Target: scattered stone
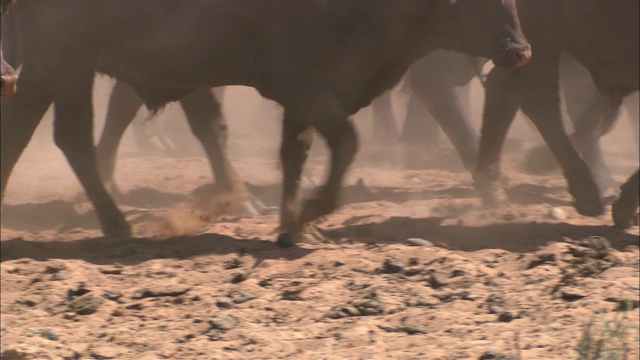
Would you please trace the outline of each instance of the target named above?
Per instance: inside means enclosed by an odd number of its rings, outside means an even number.
[[[209,320],[209,323],[212,329],[222,331],[227,331],[233,329],[238,323],[238,322],[234,317],[228,316],[224,316],[220,317],[215,317]]]
[[[492,304],[490,305],[489,306],[489,313],[492,314],[501,314],[507,312],[506,309],[499,305],[496,305]]]
[[[408,238],[406,241],[411,245],[415,246],[428,247],[433,247],[434,245],[431,241],[419,238]]]
[[[419,264],[419,259],[414,257],[413,257],[409,259],[408,265],[411,266],[418,266]]]
[[[43,280],[42,276],[38,275],[34,276],[30,281],[30,284],[39,283],[37,282],[42,282]]]
[[[609,253],[611,247],[610,243],[606,238],[599,236],[590,236],[580,241],[579,245],[583,247],[592,249],[597,252],[597,258],[601,259],[606,257]]]
[[[467,273],[463,270],[457,269],[455,270],[453,270],[450,276],[450,278],[453,278],[462,276],[466,274]]]
[[[479,360],[517,360],[517,357],[509,356],[503,354],[498,352],[492,351],[485,351],[479,358]]]
[[[503,214],[502,219],[506,221],[512,221],[516,219],[516,215],[510,212],[506,212],[508,213]]]
[[[512,313],[508,311],[503,311],[498,317],[498,321],[507,323],[510,322],[515,319],[515,317]]]
[[[49,330],[41,330],[40,333],[40,335],[44,338],[48,340],[55,341],[59,340],[59,335]]]
[[[382,273],[389,274],[402,272],[404,268],[404,267],[400,261],[396,259],[389,257],[384,260],[384,261],[383,265],[380,271]]]
[[[229,293],[229,298],[231,298],[234,304],[241,304],[257,298],[255,295],[245,292],[233,291]]]
[[[123,273],[123,269],[121,268],[100,268],[99,270],[102,274],[115,275],[120,275]]]
[[[561,221],[566,220],[568,217],[566,213],[562,208],[556,207],[552,207],[549,212],[548,216],[552,219],[553,219]]]
[[[54,274],[66,269],[67,267],[64,263],[60,262],[55,262],[47,265],[44,271],[45,274]]]
[[[406,276],[410,277],[413,276],[420,274],[423,272],[423,268],[422,267],[414,266],[405,269],[403,274]]]
[[[26,360],[30,359],[30,355],[26,353],[15,349],[11,349],[2,351],[0,358],[0,359],[7,360]]]
[[[103,297],[107,299],[112,301],[116,301],[122,297],[123,296],[120,292],[113,290],[107,290],[103,293]]]
[[[528,270],[547,263],[556,264],[556,255],[552,253],[546,253],[542,254],[538,254],[538,256],[528,264],[526,269]]]
[[[75,289],[68,289],[67,294],[68,299],[72,299],[75,297],[79,297],[88,293],[92,291],[87,289],[86,289],[84,283],[80,283]]]
[[[118,351],[108,346],[97,346],[99,347],[94,347],[88,351],[91,359],[99,359],[103,360],[110,359],[116,359],[120,354]]]
[[[216,299],[216,304],[218,307],[219,308],[224,309],[228,309],[232,308],[234,303],[232,299],[228,297],[220,297]]]
[[[250,275],[250,272],[246,271],[246,272],[235,273],[233,274],[231,279],[231,283],[236,284],[240,283],[248,279]]]
[[[283,300],[292,301],[302,301],[303,299],[301,295],[301,292],[305,289],[301,286],[291,286],[283,289],[282,298]]]
[[[617,307],[616,307],[615,311],[631,311],[639,307],[640,305],[640,300],[637,298],[623,298],[613,297],[609,297],[605,299],[606,301],[611,302],[617,303]]]
[[[423,326],[418,325],[416,326],[411,326],[393,327],[389,327],[381,325],[378,325],[379,328],[387,332],[399,332],[406,333],[409,335],[423,334],[427,334],[428,330]]]
[[[560,293],[560,297],[564,300],[570,302],[579,300],[587,296],[587,295],[584,290],[580,289],[581,288],[569,287],[564,287]]]
[[[244,263],[242,259],[238,258],[235,258],[231,259],[224,261],[224,269],[228,270],[232,269],[236,269],[239,268],[244,265]]]
[[[353,316],[365,316],[378,315],[384,313],[384,307],[382,303],[376,299],[375,294],[371,294],[364,298],[353,300],[347,304],[336,306],[329,311],[326,316],[329,318],[336,319]]]
[[[427,281],[429,284],[433,289],[437,289],[446,286],[447,284],[439,279],[440,278],[436,275],[435,271],[431,271],[427,278]]]
[[[169,285],[158,285],[150,287],[144,288],[136,292],[132,297],[132,299],[141,299],[153,297],[175,297],[186,294],[187,292],[191,290],[190,286],[175,284]]]
[[[76,314],[81,315],[89,315],[95,313],[99,309],[103,302],[101,298],[94,296],[90,294],[87,294],[82,296],[78,297],[71,302],[70,307]]]
[[[33,307],[37,305],[37,302],[34,300],[30,298],[21,298],[16,301],[17,304],[24,305],[29,307]]]
[[[431,307],[437,305],[438,301],[437,303],[432,297],[432,301],[430,301],[426,299],[421,296],[412,296],[412,297],[406,300],[405,301],[405,305],[409,307]]]
[[[50,279],[52,281],[63,281],[67,279],[68,277],[65,273],[59,272],[53,274]]]

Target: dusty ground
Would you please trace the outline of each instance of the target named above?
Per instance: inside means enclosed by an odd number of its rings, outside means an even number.
[[[14,172],[2,212],[1,273],[2,359],[507,359],[578,359],[579,350],[600,343],[629,359],[638,358],[639,320],[638,226],[624,232],[612,228],[609,215],[589,219],[574,212],[561,175],[536,176],[520,174],[515,164],[525,146],[516,142],[508,158],[510,207],[491,211],[480,209],[469,174],[463,171],[448,148],[438,169],[404,170],[392,167],[374,167],[364,160],[350,172],[344,207],[314,224],[316,238],[328,241],[284,250],[275,246],[277,215],[247,217],[228,215],[205,221],[193,207],[189,192],[211,181],[208,167],[201,155],[146,154],[124,147],[117,171],[117,182],[126,195],[118,201],[135,229],[135,239],[103,239],[92,211],[57,150],[47,143],[31,146]],[[274,157],[276,141],[257,149],[254,141],[236,138],[231,141],[236,166],[257,197],[269,206],[278,206],[280,173]],[[627,149],[609,154],[619,182],[637,166],[637,157]],[[319,182],[325,158],[318,152],[310,161],[309,176]],[[411,237],[431,242],[411,243]]]

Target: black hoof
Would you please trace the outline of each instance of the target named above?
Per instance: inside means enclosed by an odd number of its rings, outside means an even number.
[[[282,248],[289,248],[295,246],[295,243],[293,239],[290,234],[286,233],[280,233],[278,237],[276,243],[276,245]]]
[[[576,200],[574,206],[577,212],[583,216],[596,217],[604,214],[604,208],[600,199],[595,200],[587,201],[580,201]]]
[[[619,203],[615,202],[612,207],[612,218],[616,227],[620,229],[627,229],[634,225],[634,224],[637,219],[637,214],[630,216],[623,211],[620,207]]]

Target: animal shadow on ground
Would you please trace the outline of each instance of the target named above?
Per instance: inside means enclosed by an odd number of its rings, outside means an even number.
[[[450,249],[470,252],[486,249],[501,249],[512,252],[523,253],[535,251],[551,242],[561,241],[565,238],[577,240],[592,236],[601,236],[607,238],[615,249],[621,250],[630,245],[638,245],[638,236],[618,230],[612,226],[596,225],[575,225],[567,223],[553,223],[521,222],[493,224],[483,226],[451,225],[442,225],[442,218],[424,218],[392,217],[383,222],[352,225],[348,225],[333,229],[320,231],[327,239],[334,240],[346,238],[378,244],[391,243],[406,243],[408,238],[423,238],[429,240],[439,247]]]
[[[191,257],[212,254],[224,255],[233,253],[242,254],[247,253],[256,258],[256,266],[266,259],[281,259],[294,260],[305,256],[315,250],[298,247],[287,249],[278,248],[273,241],[255,239],[244,240],[217,234],[203,234],[195,236],[183,236],[165,239],[131,238],[118,239],[103,237],[91,238],[69,241],[27,241],[21,238],[17,238],[0,242],[0,262],[24,258],[42,261],[53,259],[80,259],[94,264],[103,265],[112,264],[133,265],[154,259],[167,258],[183,259]]]

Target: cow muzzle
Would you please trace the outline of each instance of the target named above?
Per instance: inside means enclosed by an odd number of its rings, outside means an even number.
[[[513,68],[517,68],[523,66],[528,63],[532,55],[531,45],[527,44],[528,45],[515,45],[509,46],[506,50],[502,52],[501,56],[492,59],[493,63],[498,67]]]
[[[14,70],[10,66],[4,62],[4,59],[2,59],[1,87],[1,99],[15,94],[18,77]]]

